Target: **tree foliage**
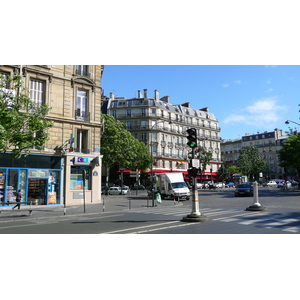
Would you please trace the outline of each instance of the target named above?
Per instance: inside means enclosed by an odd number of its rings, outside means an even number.
[[[224,180],[225,179],[229,178],[229,177],[231,174],[229,170],[229,168],[225,163],[223,164],[219,167],[218,172],[217,170],[218,177],[222,179],[223,182]]]
[[[209,151],[206,151],[206,149],[200,146],[195,149],[195,159],[199,159],[200,163],[200,169],[201,173],[204,173],[206,169],[206,168],[210,163],[212,159],[213,153]]]
[[[258,148],[254,146],[250,146],[245,149],[242,150],[238,159],[237,165],[242,174],[248,176],[248,178],[254,178],[257,180],[260,172],[265,172],[267,169],[267,164],[260,156],[258,150]]]
[[[126,168],[132,170],[140,169],[143,170],[148,168],[151,166],[152,160],[151,156],[146,145],[135,138],[132,135],[126,128],[125,124],[117,120],[112,116],[103,114],[102,119],[104,123],[104,131],[101,138],[101,153],[103,157],[102,161],[107,170],[112,167],[117,165],[121,168]]]
[[[21,76],[17,75],[12,77],[0,75],[0,151],[4,153],[9,151],[14,157],[19,158],[24,154],[29,154],[32,149],[41,149],[45,143],[49,139],[49,135],[47,129],[52,126],[52,122],[47,120],[46,117],[50,109],[47,105],[37,106],[30,100],[28,92],[22,85]],[[20,91],[22,87],[22,93]]]
[[[297,170],[298,174],[298,181],[300,178],[300,138],[299,134],[294,134],[296,135],[291,135],[287,138],[283,144],[281,149],[278,152],[279,165],[282,167],[289,168],[294,168]]]

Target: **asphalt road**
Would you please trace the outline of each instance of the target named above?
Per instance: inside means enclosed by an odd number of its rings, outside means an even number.
[[[163,203],[151,208],[152,201],[147,201],[146,192],[139,192],[139,196],[133,196],[131,200],[126,196],[104,196],[104,204],[88,204],[84,213],[83,206],[68,207],[65,216],[63,212],[63,207],[38,207],[34,209],[32,217],[24,210],[19,212],[3,211],[0,217],[0,233],[5,234],[296,234],[300,232],[300,191],[285,191],[275,188],[259,188],[259,201],[267,210],[258,212],[246,211],[244,210],[254,203],[253,197],[234,197],[233,189],[221,191],[199,191],[200,207],[201,213],[208,217],[208,221],[201,223],[190,223],[182,222],[182,218],[189,214],[192,209],[192,201],[174,202],[170,200],[163,200]]]

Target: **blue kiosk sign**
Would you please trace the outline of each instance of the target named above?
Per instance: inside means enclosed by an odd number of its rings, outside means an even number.
[[[75,165],[90,165],[91,161],[91,158],[87,157],[75,157],[74,162]]]

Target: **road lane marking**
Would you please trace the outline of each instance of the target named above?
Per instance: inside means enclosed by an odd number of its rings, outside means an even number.
[[[156,231],[168,229],[173,228],[177,228],[187,226],[198,224],[200,223],[198,222],[194,222],[196,223],[188,223],[176,225],[163,227],[151,229],[141,231],[126,233],[129,234],[139,234],[143,233]]]
[[[47,220],[41,219],[30,220],[34,223],[29,224],[17,225],[8,226],[0,227],[0,230],[5,229],[13,228],[17,228],[33,226],[50,224],[54,224],[60,222],[64,222],[77,220],[82,221],[86,219],[86,220],[97,219],[101,219],[111,217],[122,216],[125,214],[117,214],[115,215],[111,215],[101,216],[93,218],[84,218],[80,219],[77,217],[73,216],[74,218],[73,220],[68,218],[69,219],[61,220],[61,219],[59,220],[56,218],[49,219],[49,217]]]
[[[106,232],[100,233],[101,234],[108,234],[119,233],[127,231],[131,231],[134,230],[147,228],[152,227],[159,226],[163,225],[176,223],[180,223],[180,221],[170,221],[172,222],[167,222],[155,224],[143,226],[137,227],[129,228],[118,230]]]

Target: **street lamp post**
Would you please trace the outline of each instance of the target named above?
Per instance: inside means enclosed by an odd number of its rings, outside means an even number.
[[[289,124],[291,122],[299,126],[300,126],[300,124],[290,120],[288,120],[284,123],[287,124]]]
[[[150,139],[151,155],[151,182],[152,198],[152,207],[156,206],[155,205],[154,196],[154,183],[153,166],[153,146],[152,144],[153,140],[152,135],[152,131],[155,126],[157,126],[157,124],[161,122],[165,122],[165,120],[159,120],[154,122],[156,123],[154,124],[153,124],[150,130]],[[172,124],[172,121],[170,121],[169,124]]]

